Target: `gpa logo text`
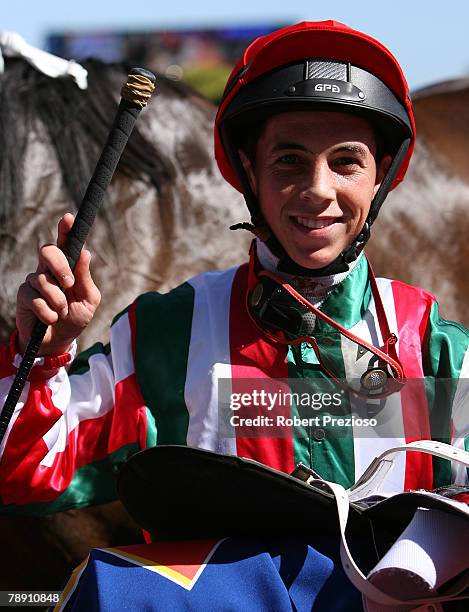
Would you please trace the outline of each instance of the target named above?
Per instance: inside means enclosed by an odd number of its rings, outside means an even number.
[[[340,93],[340,89],[339,86],[331,84],[323,83],[319,83],[315,85],[314,90],[318,92],[327,92],[325,91],[336,93]]]

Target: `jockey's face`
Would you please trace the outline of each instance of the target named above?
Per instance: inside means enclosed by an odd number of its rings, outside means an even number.
[[[347,247],[360,232],[369,211],[371,201],[377,190],[391,159],[388,155],[381,162],[378,169],[375,161],[376,143],[373,128],[363,119],[349,114],[330,112],[292,112],[276,115],[269,119],[257,143],[255,163],[253,165],[241,151],[242,160],[266,221],[290,257],[298,264],[313,270],[328,265]]]

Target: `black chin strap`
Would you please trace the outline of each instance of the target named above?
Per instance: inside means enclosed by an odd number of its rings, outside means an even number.
[[[301,266],[291,259],[270,229],[260,213],[257,199],[253,193],[247,180],[242,181],[245,191],[245,198],[247,206],[251,214],[251,223],[241,223],[231,226],[230,230],[246,229],[264,241],[272,253],[279,258],[278,271],[294,275],[312,277],[327,276],[348,271],[351,263],[357,259],[371,235],[371,228],[389,191],[397,173],[406,155],[411,142],[410,138],[403,141],[398,151],[394,157],[386,174],[376,194],[371,203],[369,214],[360,233],[348,248],[344,251],[330,264],[320,269],[311,269]]]

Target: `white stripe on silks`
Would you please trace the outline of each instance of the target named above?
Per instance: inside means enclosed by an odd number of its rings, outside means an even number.
[[[70,433],[84,420],[99,418],[114,408],[114,378],[111,363],[111,357],[98,352],[89,358],[89,370],[82,374],[71,375],[68,382],[66,379],[58,380],[58,377],[67,376],[63,368],[51,386],[53,403],[63,414],[54,425],[43,437],[49,451],[42,460],[40,464],[50,467],[53,463],[56,454],[65,450]]]
[[[1,458],[9,436],[14,424],[20,413],[28,396],[30,383],[27,381],[15,408],[0,446],[0,458]],[[0,380],[0,395],[2,406],[3,406],[7,397],[15,377],[14,375],[1,379]]]
[[[405,443],[405,438],[401,398],[398,392],[385,399],[372,401],[367,404],[366,400],[351,396],[351,411],[358,418],[372,418],[376,406],[376,413],[375,417],[378,422],[377,427],[354,427],[353,432],[355,475],[355,481],[359,478],[374,458],[389,448]],[[372,298],[363,319],[356,325],[350,329],[352,333],[375,346],[381,347],[383,343],[376,314],[374,301]],[[396,456],[392,470],[386,476],[381,486],[380,493],[386,494],[400,492],[404,490],[405,472],[405,453],[401,453]],[[342,349],[347,380],[356,382],[366,369],[366,357],[357,360],[357,349],[350,351],[346,350],[347,340],[342,336]],[[391,282],[387,279],[377,279],[379,290],[391,332],[397,333],[397,322]]]
[[[456,391],[453,402],[452,413],[453,435],[451,443],[456,447],[466,450],[464,442],[469,438],[469,421],[468,417],[469,411],[469,347],[465,353]],[[468,471],[462,464],[453,462],[452,465],[452,481],[463,486],[469,484],[469,478]]]
[[[194,300],[192,324],[184,396],[189,415],[189,423],[187,435],[187,444],[225,454],[236,454],[236,441],[234,428],[225,425],[223,433],[219,431],[219,414],[218,379],[226,379],[226,392],[231,393],[230,332],[230,304],[233,281],[237,268],[232,268],[223,272],[207,273],[198,276],[188,281],[194,290]],[[207,377],[211,377],[211,384],[207,384]]]
[[[127,378],[135,372],[135,367],[132,349],[132,338],[129,318],[128,313],[124,313],[111,327],[111,353],[115,380],[115,384]]]

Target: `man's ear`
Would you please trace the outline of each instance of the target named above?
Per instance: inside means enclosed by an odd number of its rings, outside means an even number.
[[[373,195],[377,195],[376,194],[391,164],[392,160],[392,156],[388,154],[385,154],[382,159],[377,170],[376,177]]]
[[[251,161],[244,152],[244,151],[238,148],[238,153],[244,169],[248,178],[250,186],[255,196],[257,196],[257,183],[253,165]]]

